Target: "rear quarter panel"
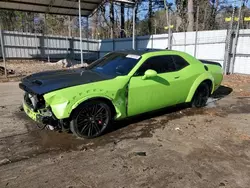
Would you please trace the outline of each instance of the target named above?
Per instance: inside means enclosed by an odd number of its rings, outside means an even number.
[[[187,97],[185,102],[191,102],[192,99],[195,93],[195,92],[201,83],[206,80],[211,80],[213,85],[212,84],[212,88],[214,88],[214,79],[212,75],[208,72],[205,72],[199,75],[198,76],[193,83],[191,89],[190,87],[189,93]],[[214,89],[212,89],[211,93],[212,93]]]
[[[223,69],[219,66],[217,65],[205,64],[208,68],[208,72],[213,76],[214,80],[214,91],[221,85],[223,78]]]
[[[183,71],[184,76],[185,74],[186,79],[183,83],[183,87],[189,87],[188,92],[186,96],[185,102],[191,102],[192,99],[195,92],[201,83],[206,80],[210,80],[212,83],[212,91],[210,92],[213,92],[215,88],[214,80],[215,82],[215,80],[212,74],[204,68],[204,64],[202,64],[199,60],[192,56],[188,54],[181,52],[176,54],[178,55],[178,54],[182,56],[186,61],[190,63],[190,66],[186,68]],[[219,80],[219,72],[216,72],[216,77],[217,75]],[[218,71],[218,69],[214,67],[212,68],[215,69]],[[211,70],[212,72],[214,71],[212,70]]]
[[[171,54],[175,55],[179,55],[187,61],[190,65],[183,69],[179,71],[183,79],[180,86],[180,92],[187,92],[183,95],[185,95],[185,98],[183,102],[189,102],[191,101],[196,90],[201,83],[206,80],[211,80],[213,84],[212,88],[213,86],[212,93],[214,89],[214,78],[211,72],[205,70],[204,65],[197,59],[189,54],[182,52],[177,51],[173,51]],[[178,95],[175,97],[179,97]]]

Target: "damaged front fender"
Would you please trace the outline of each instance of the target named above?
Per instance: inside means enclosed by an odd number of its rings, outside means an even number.
[[[76,86],[48,93],[44,95],[44,99],[46,102],[46,106],[50,106],[53,113],[57,119],[62,119],[69,118],[73,110],[79,106],[82,103],[88,100],[97,98],[100,99],[102,98],[110,101],[115,109],[116,112],[115,119],[120,119],[126,117],[127,113],[127,85],[129,78],[127,77],[121,77],[111,80],[103,81],[84,85]]]
[[[63,119],[61,118],[65,116],[65,110],[66,110],[69,103],[69,101],[68,99],[64,97],[59,94],[52,92],[53,93],[46,94],[44,95],[44,99],[46,103],[46,107],[50,107],[53,113],[56,117],[58,119]]]

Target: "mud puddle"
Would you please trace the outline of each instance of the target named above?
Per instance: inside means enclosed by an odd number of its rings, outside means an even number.
[[[244,99],[246,100],[239,99],[236,104],[231,104],[229,107],[225,108],[221,108],[229,114],[235,114],[250,113],[250,100]]]

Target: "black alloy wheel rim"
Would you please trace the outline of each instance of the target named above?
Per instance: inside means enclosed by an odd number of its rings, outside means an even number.
[[[204,86],[202,87],[200,87],[197,94],[196,100],[195,102],[196,106],[205,106],[207,101],[209,97],[209,93],[208,89]]]
[[[109,120],[109,115],[108,111],[104,105],[100,104],[90,104],[83,108],[78,115],[76,120],[77,126],[77,130],[79,134],[89,137],[93,137],[97,136],[103,132],[107,125]]]

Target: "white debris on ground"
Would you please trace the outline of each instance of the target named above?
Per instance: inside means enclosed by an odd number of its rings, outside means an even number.
[[[209,98],[207,102],[206,108],[212,108],[216,107],[216,103],[215,103],[218,99],[213,98]]]
[[[2,68],[3,69],[0,68],[0,82],[11,81],[18,81],[25,76],[35,73],[40,72],[53,70],[70,69],[78,68],[83,67],[87,67],[88,65],[85,61],[82,65],[79,61],[73,59],[69,59],[65,58],[67,59],[63,59],[56,62],[50,62],[34,60],[9,60],[6,62],[8,73],[8,78],[6,79],[4,75],[4,69]],[[0,67],[4,67],[3,66],[3,64],[4,63],[0,62]]]
[[[73,59],[62,59],[60,60],[55,63],[46,63],[49,64],[53,65],[56,64],[62,67],[63,68],[72,68],[87,67],[88,65],[85,61],[82,65],[81,62]]]

